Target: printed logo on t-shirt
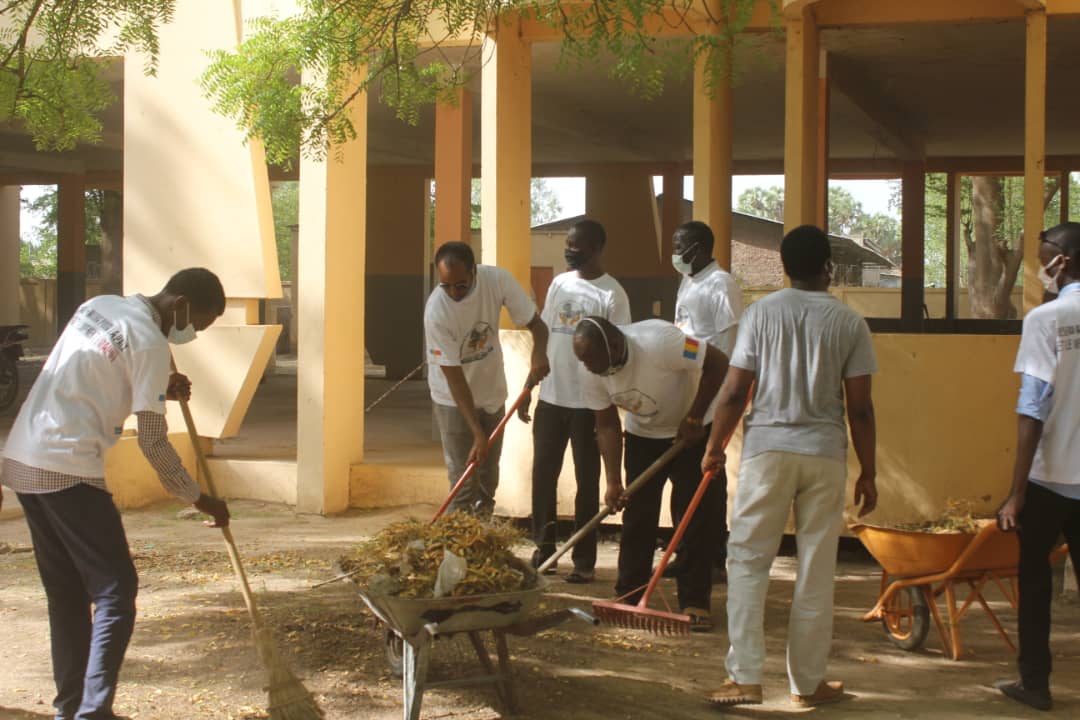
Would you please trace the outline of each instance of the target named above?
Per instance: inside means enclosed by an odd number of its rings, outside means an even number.
[[[685,332],[690,324],[690,315],[685,306],[680,305],[676,309],[674,325]]]
[[[116,327],[114,323],[95,310],[84,306],[80,307],[70,322],[72,326],[94,344],[110,361],[114,361],[118,355],[127,348],[127,341],[120,329]]]
[[[442,351],[436,348],[432,348],[428,350],[430,351],[429,352],[432,356],[437,358],[442,356]]]
[[[635,415],[643,417],[650,417],[656,415],[659,411],[659,407],[655,399],[637,389],[631,389],[615,394],[610,398],[613,404]]]
[[[482,360],[494,350],[493,343],[494,331],[490,324],[480,321],[470,330],[462,344],[460,355],[462,365]]]
[[[684,343],[683,357],[692,360],[696,359],[700,348],[700,342],[696,339],[687,337]]]
[[[1059,325],[1058,330],[1058,351],[1073,351],[1080,350],[1080,325]]]
[[[556,310],[552,332],[567,334],[573,334],[578,323],[586,316],[586,312],[583,306],[579,303],[573,300],[569,300],[559,305]]]

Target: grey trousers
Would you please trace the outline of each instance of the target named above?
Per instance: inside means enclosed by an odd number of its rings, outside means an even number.
[[[499,461],[502,444],[502,435],[493,444],[485,460],[477,469],[448,508],[448,512],[465,511],[484,517],[491,517],[495,504],[494,498],[499,479]],[[472,432],[458,408],[434,403],[434,413],[440,432],[450,488],[454,486],[466,469],[473,442]],[[490,435],[505,414],[505,410],[501,408],[492,414],[478,408],[479,421],[486,435]]]

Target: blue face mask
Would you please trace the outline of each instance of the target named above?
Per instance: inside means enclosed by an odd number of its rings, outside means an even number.
[[[190,306],[186,305],[186,320],[184,328],[178,328],[178,315],[174,309],[174,314],[173,323],[167,337],[169,343],[176,345],[180,345],[188,343],[196,339],[197,334],[194,326],[190,319]]]

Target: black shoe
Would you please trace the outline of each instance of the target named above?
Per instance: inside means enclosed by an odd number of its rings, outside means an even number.
[[[1052,709],[1052,699],[1048,689],[1038,690],[1032,690],[1026,689],[1021,681],[1003,680],[994,683],[995,687],[1008,697],[1040,711],[1048,711]]]
[[[551,555],[542,555],[540,550],[538,549],[533,552],[531,560],[531,564],[534,569],[538,569]],[[550,576],[557,574],[557,563],[543,571],[543,575]]]

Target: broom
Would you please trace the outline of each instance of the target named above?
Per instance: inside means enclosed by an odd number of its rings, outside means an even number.
[[[314,720],[324,718],[324,714],[310,693],[287,666],[278,651],[270,630],[263,623],[262,617],[256,605],[230,529],[227,525],[221,528],[228,554],[234,571],[239,581],[245,605],[252,621],[254,639],[258,653],[269,676],[269,705],[268,712],[270,720]],[[204,455],[187,400],[180,399],[179,403],[196,457],[199,469],[205,480],[210,495],[218,498],[212,474]],[[175,360],[171,365],[176,372]]]

